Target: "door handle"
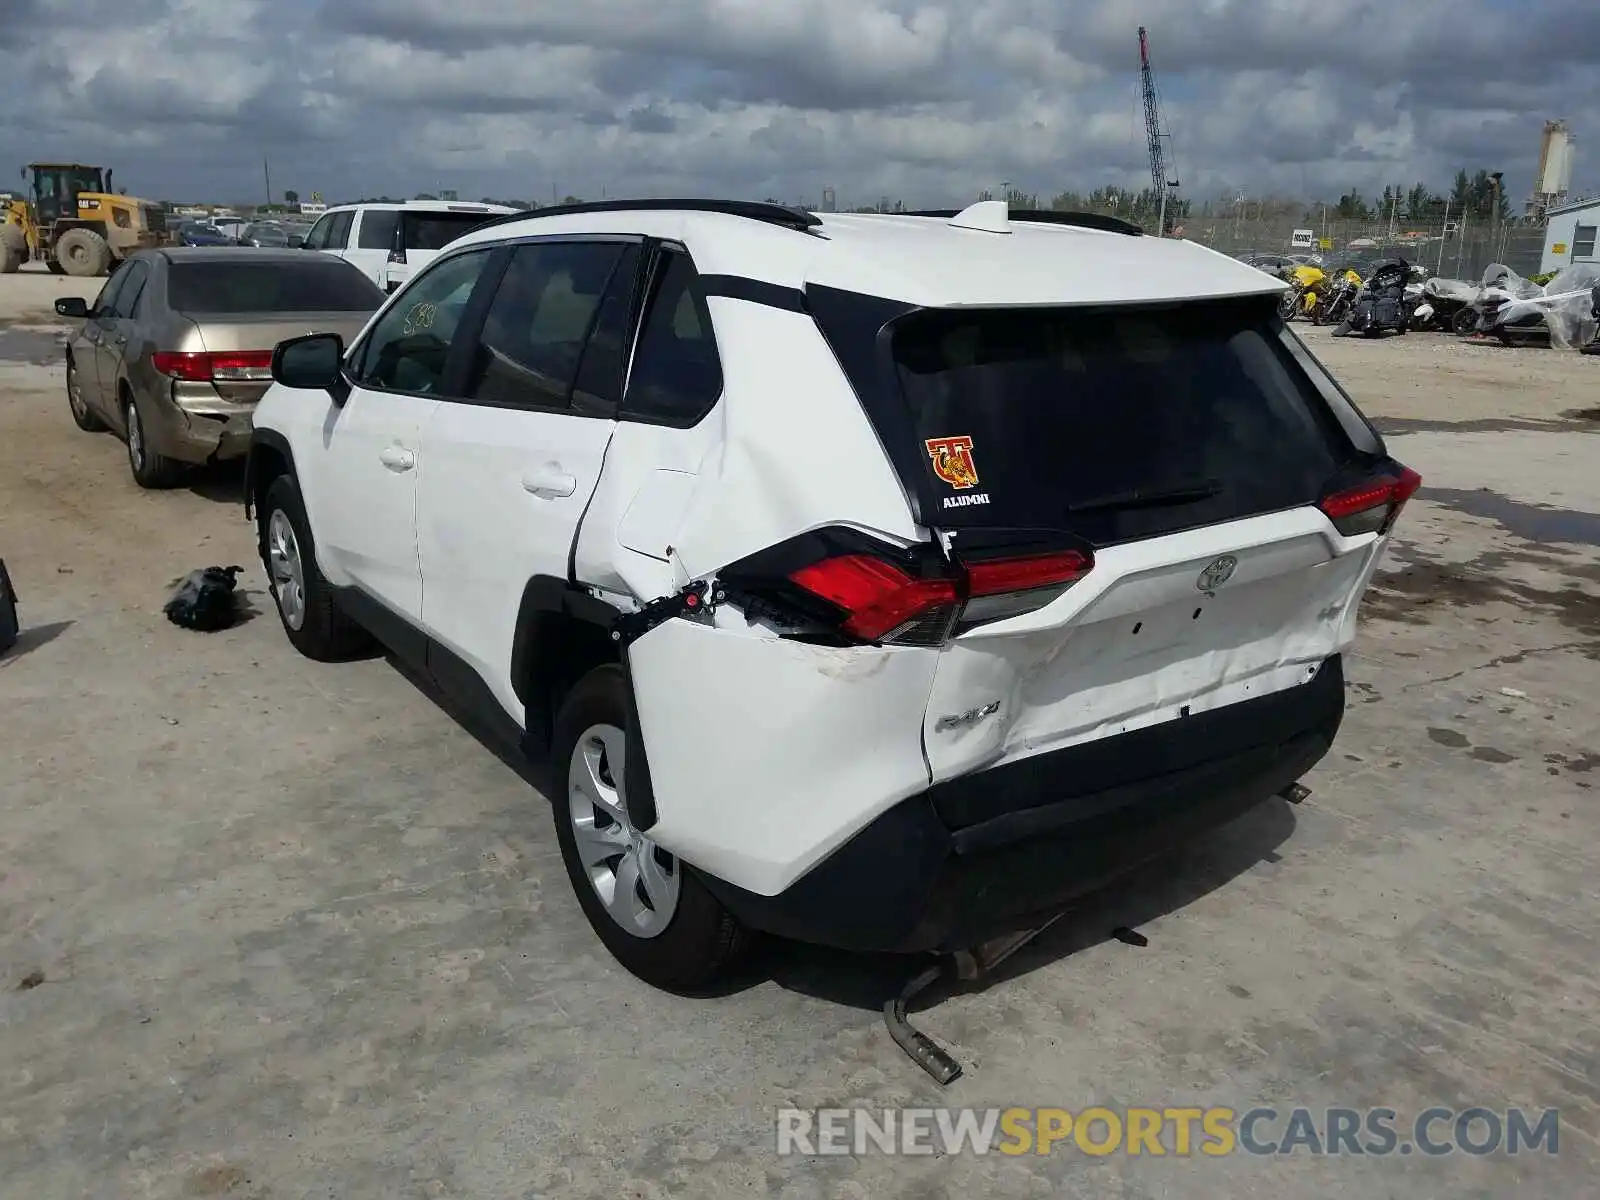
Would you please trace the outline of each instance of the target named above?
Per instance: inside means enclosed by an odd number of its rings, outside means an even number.
[[[548,498],[560,498],[573,496],[576,488],[576,480],[574,476],[561,470],[559,464],[551,463],[540,467],[530,469],[522,475],[521,484],[524,490],[532,494]]]
[[[391,446],[383,449],[379,456],[381,462],[388,468],[397,472],[409,471],[415,467],[416,459],[414,452],[399,446]]]

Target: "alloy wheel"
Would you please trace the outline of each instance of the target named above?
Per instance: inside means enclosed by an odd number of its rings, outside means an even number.
[[[268,564],[273,590],[283,621],[291,630],[298,631],[302,628],[306,615],[305,574],[301,553],[292,523],[283,509],[275,509],[268,519],[267,540]]]
[[[568,771],[568,812],[577,851],[594,892],[613,921],[633,936],[650,939],[665,931],[676,913],[681,881],[679,862],[634,828],[628,814],[623,776],[626,742],[624,731],[614,725],[600,724],[586,728],[574,747]]]

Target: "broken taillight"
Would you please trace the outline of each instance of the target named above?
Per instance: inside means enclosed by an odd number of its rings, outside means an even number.
[[[1341,535],[1348,537],[1368,533],[1383,533],[1390,529],[1405,503],[1421,487],[1421,475],[1409,468],[1402,467],[1397,475],[1385,475],[1363,484],[1337,492],[1321,500],[1318,506],[1330,519]]]
[[[732,592],[755,601],[752,612],[792,623],[810,633],[831,633],[850,642],[937,646],[959,631],[1035,610],[1051,602],[1093,567],[1093,554],[1074,550],[948,561],[933,558],[927,546],[904,551],[864,545],[863,540],[824,549],[807,538],[801,544],[758,555],[768,563],[766,571],[753,563],[736,565],[722,575]],[[770,569],[780,564],[781,578]]]

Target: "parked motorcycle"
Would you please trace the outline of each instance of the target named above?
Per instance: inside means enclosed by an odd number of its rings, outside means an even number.
[[[1312,323],[1317,326],[1342,322],[1348,314],[1362,285],[1362,278],[1354,269],[1346,268],[1333,278],[1330,284],[1323,289],[1311,314]]]
[[[1334,336],[1348,336],[1358,333],[1367,337],[1378,337],[1387,333],[1404,334],[1408,329],[1411,315],[1406,306],[1406,286],[1411,274],[1411,266],[1403,260],[1397,259],[1379,265],[1354,297],[1348,315],[1334,332]]]
[[[1544,289],[1522,277],[1503,264],[1493,262],[1485,271],[1470,306],[1473,317],[1471,328],[1465,332],[1470,336],[1496,336],[1508,344],[1548,344],[1548,335],[1541,313],[1537,311],[1503,312],[1512,301],[1529,300],[1542,295]]]
[[[1321,268],[1313,264],[1305,263],[1286,269],[1280,274],[1290,285],[1290,290],[1284,293],[1278,304],[1279,315],[1286,321],[1302,318],[1314,319],[1314,312],[1320,300],[1320,294],[1326,278]]]
[[[1600,283],[1591,290],[1591,315],[1596,323],[1596,332],[1594,338],[1582,347],[1580,352],[1586,355],[1600,355]]]
[[[1476,286],[1463,280],[1435,276],[1422,283],[1422,301],[1417,310],[1420,317],[1424,305],[1428,310],[1423,324],[1413,323],[1413,328],[1437,330],[1449,330],[1463,335],[1471,332],[1477,321],[1477,314],[1471,306],[1478,290]]]
[[[1560,349],[1580,348],[1595,338],[1597,328],[1594,313],[1594,289],[1600,286],[1600,266],[1587,263],[1569,265],[1551,278],[1543,288],[1523,282],[1534,289],[1534,294],[1485,302],[1480,329],[1509,345],[1548,345]]]

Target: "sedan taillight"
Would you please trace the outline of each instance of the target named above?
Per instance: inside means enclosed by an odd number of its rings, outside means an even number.
[[[271,379],[272,350],[259,351],[183,352],[159,351],[152,354],[152,364],[158,372],[173,379],[186,382],[263,382]]]

